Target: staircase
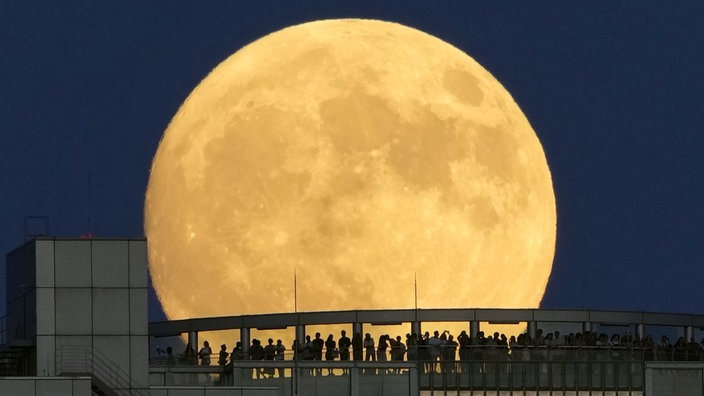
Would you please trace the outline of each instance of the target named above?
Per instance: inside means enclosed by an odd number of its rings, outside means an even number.
[[[29,366],[31,361],[31,356],[34,349],[32,343],[24,344],[15,343],[11,345],[3,345],[0,349],[0,377],[15,376],[23,376],[30,375],[30,370]]]
[[[150,396],[145,387],[135,386],[127,374],[100,352],[90,347],[80,346],[64,346],[57,349],[54,362],[56,376],[90,376],[92,380],[94,393],[103,396]]]

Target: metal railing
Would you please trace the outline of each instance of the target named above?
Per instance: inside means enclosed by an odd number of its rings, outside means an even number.
[[[228,366],[194,366],[152,367],[150,371],[150,386],[199,386],[203,387],[252,386],[268,385],[290,390],[297,386],[322,391],[324,386],[349,387],[356,376],[360,384],[376,384],[383,387],[391,384],[426,391],[478,392],[485,391],[521,394],[544,391],[565,393],[587,391],[616,392],[622,395],[642,395],[645,386],[644,361],[624,360],[573,360],[567,356],[557,360],[545,360],[523,361],[501,360],[474,361],[392,362],[286,361],[238,361]]]
[[[438,360],[429,361],[422,358],[418,361],[420,389],[427,390],[437,389],[463,391],[489,390],[500,392],[554,391],[573,392],[596,390],[625,392],[625,394],[641,394],[644,386],[644,364],[651,351],[645,348],[571,346],[514,346],[510,348],[503,346],[484,346],[468,346],[459,351],[459,360],[452,354]]]
[[[283,391],[283,394],[312,396],[316,395],[327,396],[340,394],[349,395],[354,384],[364,388],[368,394],[385,394],[383,389],[395,389],[391,394],[410,395],[418,394],[417,365],[413,362],[392,362],[385,363],[373,362],[369,363],[349,361],[322,361],[268,360],[252,361],[242,360],[223,366],[162,366],[150,368],[150,387],[235,387],[244,389],[265,386],[274,387]]]
[[[53,362],[50,362],[50,367],[53,363],[56,375],[89,375],[102,388],[108,388],[103,390],[108,391],[120,396],[139,395],[149,396],[149,394],[142,385],[135,384],[126,373],[115,364],[105,355],[99,351],[93,348],[84,346],[62,346],[56,350]]]
[[[471,345],[461,348],[456,345],[445,360],[468,360],[479,361],[508,359],[513,360],[558,360],[566,358],[573,360],[631,360],[654,361],[704,361],[704,354],[701,349],[669,347],[615,346],[574,346],[570,345],[548,346],[537,346],[531,345],[521,346]],[[199,359],[192,357],[190,364],[182,354],[162,355],[150,358],[149,366],[198,366]],[[415,345],[407,348],[403,354],[403,361],[411,361],[424,360],[422,356],[430,351],[433,347],[425,345]],[[299,361],[315,361],[313,353],[308,354],[301,352],[295,353],[290,350],[286,350],[283,355],[283,360],[296,360],[297,356]],[[210,357],[211,365],[216,366],[219,359],[218,353],[212,353]],[[438,346],[440,356],[446,356],[447,345]],[[386,361],[393,361],[390,350],[386,350]],[[326,348],[320,352],[321,360],[326,360]],[[339,350],[336,348],[334,361],[339,361]],[[231,364],[231,356],[228,352],[227,362]],[[375,349],[374,355],[376,359],[379,352]],[[252,360],[245,356],[242,360]],[[361,356],[365,356],[366,352],[362,351]],[[353,353],[349,353],[351,361]]]
[[[424,390],[489,391],[569,391],[574,392],[595,390],[614,391],[639,394],[644,388],[644,361],[575,361],[563,359],[559,361],[512,361],[508,360],[476,362],[438,361],[419,367],[419,387]]]
[[[486,346],[470,346],[454,355],[444,360],[411,359],[402,361],[374,362],[330,360],[311,361],[307,360],[237,360],[224,366],[175,365],[170,367],[154,366],[150,368],[151,377],[160,385],[239,386],[296,378],[303,381],[320,380],[324,377],[345,375],[352,368],[364,375],[388,378],[414,370],[418,389],[427,390],[477,391],[481,390],[506,391],[524,393],[530,391],[556,391],[569,392],[595,390],[615,391],[638,395],[643,393],[645,364],[658,354],[650,348],[635,347],[543,346],[508,347]],[[411,356],[418,356],[423,347],[411,347]]]

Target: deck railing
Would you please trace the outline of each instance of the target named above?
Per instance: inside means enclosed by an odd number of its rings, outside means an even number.
[[[627,394],[642,394],[645,382],[644,374],[647,352],[642,348],[584,347],[548,347],[500,348],[472,347],[465,360],[362,362],[332,360],[328,361],[290,360],[244,360],[231,362],[224,366],[191,366],[185,365],[163,366],[152,366],[150,370],[150,384],[165,386],[247,386],[267,384],[276,384],[285,388],[317,381],[324,383],[334,382],[345,388],[350,375],[356,376],[361,383],[380,383],[384,381],[404,384],[412,378],[415,387],[420,390],[487,391],[524,393],[542,391],[576,392],[594,390]]]

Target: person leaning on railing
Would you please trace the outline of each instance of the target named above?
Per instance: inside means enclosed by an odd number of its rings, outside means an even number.
[[[243,360],[244,360],[244,354],[242,344],[240,341],[237,341],[235,346],[232,351],[230,357],[230,361]]]

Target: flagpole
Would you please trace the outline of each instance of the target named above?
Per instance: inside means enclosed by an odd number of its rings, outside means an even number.
[[[296,270],[294,267],[294,312],[297,313],[297,277]]]

